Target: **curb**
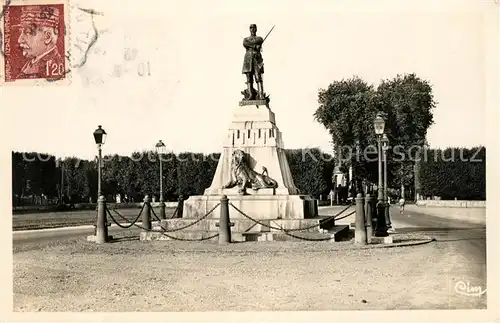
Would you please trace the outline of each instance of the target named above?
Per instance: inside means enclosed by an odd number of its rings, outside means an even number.
[[[61,227],[51,228],[36,229],[22,230],[14,230],[12,231],[13,235],[29,233],[36,234],[36,233],[57,232],[68,231],[77,230],[81,230],[94,229],[94,225],[80,225],[78,226]],[[113,223],[107,228],[119,228],[119,226]],[[127,225],[131,223],[128,223],[120,222],[121,225]],[[142,225],[142,222],[137,222],[137,225]],[[157,221],[152,221],[152,224],[159,222]],[[134,226],[131,227],[134,228]]]

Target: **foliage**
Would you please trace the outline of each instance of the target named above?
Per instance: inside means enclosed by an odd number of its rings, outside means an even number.
[[[185,152],[179,154],[178,158],[179,178],[178,185],[180,194],[185,198],[191,195],[202,195],[205,189],[210,186],[213,176],[214,176],[217,165],[214,161],[208,161],[211,159],[218,160],[219,156],[217,155],[208,156],[200,153],[191,153]]]
[[[12,152],[12,186],[13,198],[22,196],[23,195],[39,195],[44,194],[50,196],[57,195],[57,184],[60,177],[56,169],[56,160],[54,156],[32,152],[28,153]]]
[[[415,159],[414,155],[416,150],[411,147],[421,147],[425,144],[427,131],[429,127],[433,124],[433,117],[432,110],[436,104],[433,98],[432,87],[428,82],[419,78],[414,74],[410,74],[402,76],[398,74],[396,78],[390,80],[383,80],[377,89],[377,93],[381,101],[381,109],[386,115],[387,124],[386,125],[387,133],[392,146],[399,146],[398,151],[391,151],[389,158],[393,158],[397,154],[397,162],[390,166],[395,174],[393,184],[408,185],[413,184],[413,179]]]
[[[328,194],[328,193],[332,187],[333,157],[322,152],[317,148],[311,149],[290,149],[285,151],[289,166],[295,186],[299,189],[302,194],[307,194],[318,198],[320,194]]]
[[[476,147],[471,149],[457,148],[448,148],[444,150],[436,149],[429,149],[422,155],[418,165],[419,193],[427,197],[438,196],[444,199],[449,199],[482,200],[486,199],[486,151],[485,147]]]
[[[351,148],[351,151],[342,149],[338,151],[340,157],[344,160],[352,154],[356,147],[358,141],[362,150],[371,138],[369,135],[372,131],[373,125],[373,120],[378,110],[376,94],[373,87],[357,77],[350,79],[333,82],[327,89],[319,89],[319,107],[314,114],[315,119],[326,127],[330,133],[335,147]]]
[[[336,154],[346,166],[352,166],[356,181],[365,180],[376,184],[378,178],[377,149],[377,140],[374,130],[373,122],[378,112],[382,113],[386,123],[385,132],[393,149],[388,149],[388,180],[391,186],[408,185],[413,184],[413,174],[414,160],[411,156],[413,146],[422,146],[425,141],[427,130],[433,122],[432,110],[435,105],[433,98],[431,85],[426,81],[419,78],[414,74],[400,75],[391,80],[383,80],[376,89],[357,76],[347,80],[335,81],[325,89],[319,89],[318,100],[319,106],[314,115],[315,119],[327,129],[332,137],[333,144],[336,148]]]

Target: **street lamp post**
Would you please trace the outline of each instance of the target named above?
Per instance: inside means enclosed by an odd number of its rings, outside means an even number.
[[[104,243],[109,241],[107,228],[106,221],[106,211],[105,198],[102,194],[101,187],[101,179],[102,157],[102,146],[104,143],[107,135],[103,128],[99,124],[98,128],[94,132],[94,138],[98,148],[98,190],[97,194],[98,200],[98,213],[96,227],[96,243]]]
[[[159,196],[160,203],[160,219],[166,219],[165,208],[165,206],[163,194],[163,186],[162,165],[162,155],[165,151],[166,147],[162,140],[159,140],[155,147],[159,156],[159,163],[160,169],[159,168],[160,197]]]
[[[388,236],[387,229],[385,221],[385,207],[383,191],[382,174],[382,153],[381,140],[384,133],[385,123],[384,119],[380,113],[378,113],[374,121],[374,127],[376,136],[377,134],[378,158],[378,192],[377,215],[377,222],[376,227],[375,236],[382,237]]]
[[[105,142],[106,136],[107,134],[100,124],[98,127],[99,128],[94,131],[94,138],[98,148],[98,190],[97,195],[98,199],[102,194],[101,187],[101,178],[102,172],[101,174],[102,162],[102,146]]]
[[[390,207],[388,195],[388,191],[387,170],[387,152],[389,148],[389,140],[386,134],[384,133],[381,141],[382,141],[383,152],[384,168],[384,201],[386,206],[385,209],[385,218],[386,226],[388,230],[391,230],[392,224],[391,226],[390,215]]]

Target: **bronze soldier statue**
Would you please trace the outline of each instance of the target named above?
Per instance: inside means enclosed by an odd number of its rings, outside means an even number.
[[[256,35],[257,27],[254,23],[249,26],[250,32],[250,36],[243,39],[243,45],[246,50],[243,63],[242,73],[246,75],[247,81],[246,83],[247,87],[242,93],[244,96],[244,100],[263,100],[267,99],[264,92],[262,76],[264,72],[264,65],[261,53],[262,45],[265,39]],[[257,84],[257,93],[253,87],[253,86],[254,79]]]

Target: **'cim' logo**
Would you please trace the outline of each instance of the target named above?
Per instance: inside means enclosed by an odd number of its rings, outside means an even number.
[[[458,281],[455,285],[455,291],[459,294],[469,296],[474,296],[478,297],[485,293],[487,291],[486,289],[482,290],[483,289],[479,286],[471,286],[469,282],[465,283],[461,281]]]

